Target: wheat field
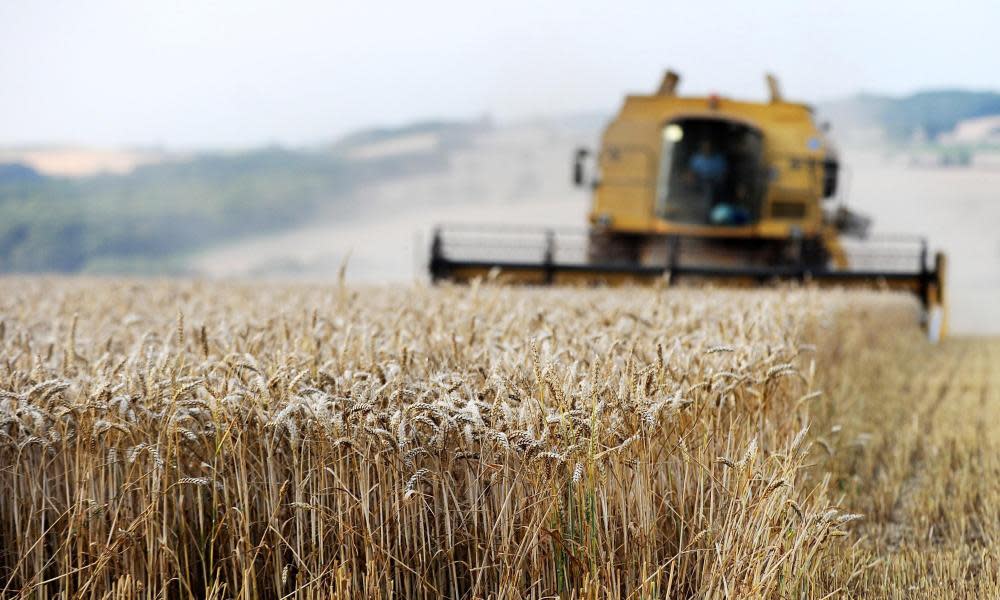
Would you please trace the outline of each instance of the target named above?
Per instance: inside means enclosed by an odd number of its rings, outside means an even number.
[[[350,288],[342,285],[256,284],[27,278],[0,281],[0,595],[39,598],[623,598],[985,597],[997,595],[997,427],[989,412],[999,403],[996,369],[1000,343],[956,340],[930,347],[916,326],[916,303],[903,296],[858,291],[641,289],[535,290],[487,286]]]

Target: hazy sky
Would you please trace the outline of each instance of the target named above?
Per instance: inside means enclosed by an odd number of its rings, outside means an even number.
[[[54,142],[97,144],[164,144],[172,147],[248,145],[271,142],[297,144],[328,140],[352,128],[432,117],[465,118],[490,113],[504,120],[528,115],[612,109],[623,92],[654,89],[664,67],[681,70],[684,89],[762,98],[762,72],[769,69],[780,75],[786,95],[812,102],[861,90],[900,93],[931,86],[1000,87],[999,2],[995,0],[940,2],[841,0],[821,2],[763,0],[670,2],[521,1],[403,2],[282,1],[97,1],[0,0],[0,144]]]

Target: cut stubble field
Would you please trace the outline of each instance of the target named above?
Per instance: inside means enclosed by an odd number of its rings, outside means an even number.
[[[1000,531],[1000,432],[993,416],[1000,407],[1000,342],[985,338],[927,343],[917,326],[914,300],[893,294],[787,289],[746,292],[690,289],[509,289],[489,285],[363,288],[313,285],[7,278],[0,286],[0,596],[60,597],[647,598],[999,597],[997,544]]]

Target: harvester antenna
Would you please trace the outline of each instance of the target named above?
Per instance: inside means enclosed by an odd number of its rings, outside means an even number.
[[[770,95],[770,101],[774,103],[782,101],[782,96],[778,79],[771,73],[766,73],[765,76]]]

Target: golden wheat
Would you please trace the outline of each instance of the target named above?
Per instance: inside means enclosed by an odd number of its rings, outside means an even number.
[[[824,385],[851,360],[843,342],[862,335],[876,322],[913,323],[913,306],[906,298],[860,292],[647,290],[515,290],[487,286],[377,289],[292,285],[5,279],[0,314],[0,594],[39,597],[278,597],[413,598],[821,597],[873,578],[872,551],[847,534],[867,524],[869,507],[854,509],[815,463],[810,432],[814,420],[824,429],[841,415],[829,406],[814,407]],[[830,472],[843,474],[837,448],[831,448]]]

